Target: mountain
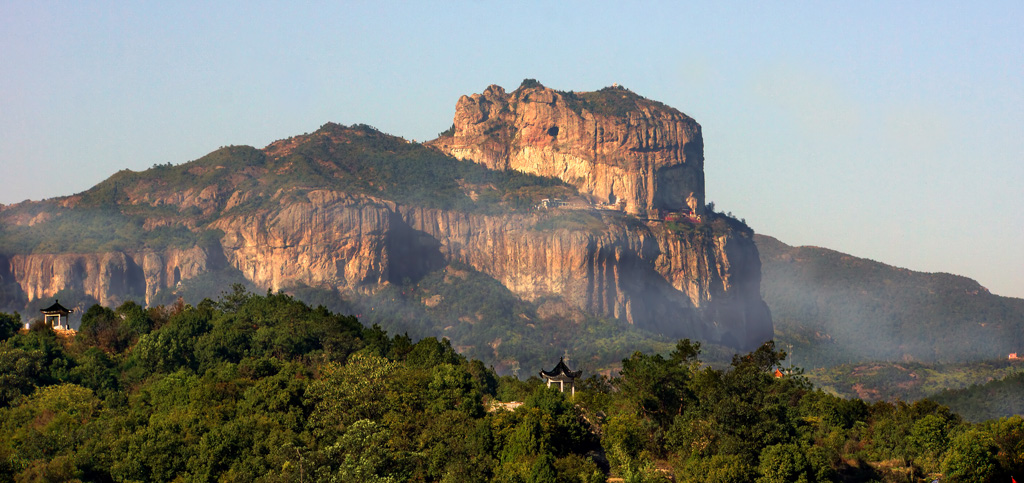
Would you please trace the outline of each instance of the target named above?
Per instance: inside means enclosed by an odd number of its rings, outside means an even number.
[[[791,348],[797,365],[811,368],[871,360],[936,363],[1005,359],[1009,353],[1024,351],[1024,300],[994,295],[975,281],[961,276],[942,273],[923,273],[896,267],[818,247],[792,247],[766,235],[754,235],[762,261],[762,294],[772,312],[777,338],[783,348]]]
[[[459,101],[454,130],[423,146],[367,127],[327,124],[315,132],[277,141],[264,148],[228,146],[190,163],[156,166],[143,172],[121,171],[89,190],[73,196],[0,207],[0,305],[32,314],[52,297],[86,306],[94,301],[111,307],[130,299],[149,305],[173,302],[180,295],[195,303],[241,282],[254,290],[283,291],[356,313],[364,322],[449,337],[460,350],[499,366],[514,367],[524,358],[580,349],[581,340],[593,347],[617,331],[653,345],[684,336],[748,350],[773,336],[771,318],[759,292],[760,264],[750,229],[737,220],[704,208],[702,143],[698,124],[678,111],[619,88],[574,95],[525,81],[505,106],[514,116],[486,113],[488,127],[474,138],[466,117],[466,97]],[[521,158],[576,164],[561,176],[521,164]],[[659,210],[680,210],[688,200],[700,220],[662,222]],[[499,140],[508,146],[507,166],[467,154],[492,152]],[[544,137],[538,137],[521,119],[545,120]],[[611,354],[616,350],[602,349],[604,362],[629,354]],[[573,156],[588,150],[596,154],[587,160]],[[547,126],[554,112],[561,126]],[[574,127],[570,115],[585,125]],[[550,209],[537,208],[547,198]]]

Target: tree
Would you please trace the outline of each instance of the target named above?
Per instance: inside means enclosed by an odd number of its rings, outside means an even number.
[[[756,481],[760,483],[806,483],[813,480],[808,478],[808,472],[810,468],[803,453],[796,444],[778,444],[766,447],[761,453],[760,462],[758,469],[761,475]]]
[[[930,467],[938,467],[939,460],[946,451],[949,441],[949,431],[955,427],[939,416],[934,414],[928,414],[917,420],[913,425],[910,431],[910,444],[914,449],[918,460],[922,463],[927,463]]]
[[[198,364],[196,353],[196,345],[198,338],[210,330],[212,311],[195,308],[187,308],[182,312],[172,317],[168,325],[158,330],[142,336],[134,348],[131,355],[132,359],[142,364],[144,368],[154,372],[172,372],[184,367],[195,369]]]
[[[88,424],[96,415],[100,403],[90,390],[73,384],[61,384],[41,388],[17,406],[8,410],[0,421],[0,438],[15,457],[15,469],[28,472],[23,476],[45,473],[47,468],[66,476],[79,477],[78,454],[82,446],[91,436]]]
[[[1000,448],[999,454],[1000,464],[1005,470],[1015,475],[1024,475],[1024,417],[1016,416],[989,421],[983,426],[985,431],[992,436],[993,440]]]
[[[688,387],[690,376],[690,368],[681,364],[687,360],[685,357],[675,357],[667,360],[660,355],[649,356],[636,352],[628,359],[623,360],[620,380],[616,382],[631,411],[641,415],[665,429],[670,424],[675,416],[682,413],[685,407],[694,401],[693,396]]]
[[[112,310],[95,303],[83,314],[80,326],[76,337],[85,344],[97,346],[109,352],[120,352],[126,348],[131,337],[121,333],[121,318]]]
[[[481,395],[474,386],[471,376],[463,367],[450,364],[439,364],[432,369],[433,377],[428,386],[427,396],[430,403],[430,409],[435,412],[442,412],[448,410],[458,410],[470,416],[481,416],[483,412],[482,399]]]
[[[758,471],[740,456],[733,454],[716,454],[708,457],[694,457],[689,459],[682,471],[683,481],[689,481],[703,483],[748,483],[755,480]]]
[[[951,482],[987,482],[997,473],[998,465],[996,456],[999,450],[989,434],[976,429],[972,429],[958,435],[951,441],[949,449],[941,464],[942,471]]]
[[[454,351],[448,339],[439,340],[433,337],[426,337],[415,344],[405,360],[410,367],[429,368],[442,364],[459,364],[465,362],[464,358]]]
[[[387,429],[370,420],[360,420],[353,423],[338,440],[335,444],[327,448],[325,452],[331,459],[339,463],[335,474],[328,476],[324,481],[342,483],[352,482],[381,483],[396,483],[401,480],[396,475],[390,474],[395,466],[393,455],[388,451],[387,444],[389,434]]]
[[[552,483],[556,481],[556,471],[554,466],[555,458],[549,453],[543,453],[535,459],[527,479],[527,483]]]
[[[20,314],[17,313],[13,314],[8,314],[0,311],[0,342],[4,341],[18,332],[22,328],[22,324]]]
[[[336,363],[329,363],[320,367],[320,377],[309,385],[306,392],[307,403],[313,407],[309,423],[316,433],[326,434],[335,429],[340,429],[359,420],[379,420],[388,410],[388,396],[395,373],[400,368],[397,364],[379,356],[361,353],[355,353],[349,359],[349,363],[343,366]]]

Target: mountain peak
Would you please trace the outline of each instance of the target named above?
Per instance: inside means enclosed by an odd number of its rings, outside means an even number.
[[[617,85],[592,92],[570,92],[551,89],[532,79],[527,79],[511,94],[494,84],[481,93],[461,97],[456,106],[453,128],[429,144],[459,159],[468,159],[494,169],[512,169],[538,175],[556,177],[575,186],[593,202],[617,207],[629,213],[647,215],[658,210],[683,211],[692,192],[698,214],[704,210],[703,144],[700,126],[696,121],[676,109],[648,99]]]

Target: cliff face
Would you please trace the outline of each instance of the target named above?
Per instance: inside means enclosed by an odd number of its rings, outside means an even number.
[[[555,295],[588,312],[618,317],[636,325],[670,335],[720,341],[739,347],[750,348],[772,337],[771,318],[759,295],[760,265],[751,239],[731,234],[714,237],[682,237],[659,225],[617,223],[614,215],[602,232],[561,229],[537,231],[537,215],[486,215],[399,205],[388,201],[351,197],[335,192],[315,192],[306,203],[294,203],[280,211],[218,222],[228,261],[258,286],[277,290],[297,284],[335,287],[356,291],[370,289],[384,282],[402,283],[457,260],[491,276],[527,301]]]
[[[331,191],[308,192],[307,201],[290,203],[278,209],[217,219],[214,226],[224,232],[221,249],[173,249],[163,252],[15,255],[9,259],[10,272],[30,299],[49,297],[63,289],[79,290],[110,306],[131,297],[151,299],[156,292],[226,263],[238,269],[258,287],[277,290],[301,284],[356,292],[419,277],[452,261],[464,263],[491,276],[527,301],[554,295],[585,311],[621,318],[638,326],[674,336],[720,341],[747,349],[773,336],[770,316],[759,296],[760,264],[750,238],[730,234],[711,237],[682,237],[657,224],[621,223],[612,215],[603,231],[559,229],[547,231],[536,230],[538,215],[486,215],[399,205],[392,202]]]
[[[173,249],[160,253],[148,251],[134,253],[118,252],[93,253],[19,254],[0,261],[8,264],[6,268],[29,300],[51,297],[59,291],[67,289],[89,295],[104,305],[115,306],[130,298],[143,299],[149,302],[158,290],[175,287],[180,281],[195,277],[212,268],[211,258],[223,257],[218,253],[211,254],[200,246],[189,249]]]
[[[625,89],[615,87],[587,93],[560,92],[538,85],[525,85],[510,94],[494,84],[481,93],[460,98],[456,107],[453,132],[432,142],[435,147],[457,158],[471,160],[494,169],[509,169],[562,179],[603,204],[623,204],[627,212],[639,214],[658,208],[677,210],[686,206],[685,200],[691,191],[698,202],[698,212],[704,207],[703,144],[700,125],[690,117],[665,105],[645,99]]]

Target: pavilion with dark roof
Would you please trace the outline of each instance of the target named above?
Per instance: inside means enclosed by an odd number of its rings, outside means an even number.
[[[564,357],[562,357],[557,365],[550,371],[540,371],[540,376],[547,381],[547,387],[551,386],[552,382],[557,382],[561,392],[564,392],[564,383],[569,381],[572,395],[574,395],[574,380],[580,377],[583,371],[571,371],[564,361]]]
[[[41,309],[44,317],[44,324],[51,325],[54,330],[69,330],[69,315],[72,311],[59,304],[59,300],[55,300],[55,303],[47,308]]]

